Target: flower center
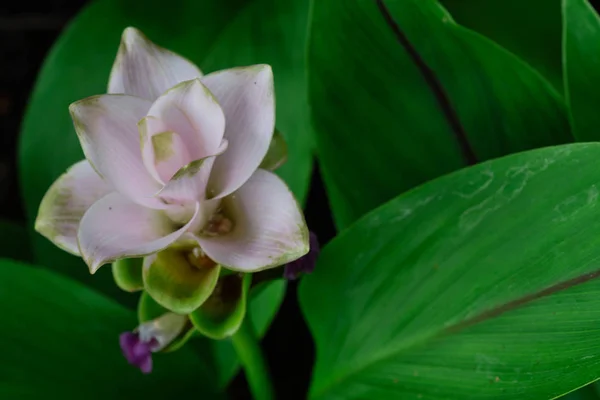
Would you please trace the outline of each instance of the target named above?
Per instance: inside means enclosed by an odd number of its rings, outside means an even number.
[[[232,220],[223,215],[221,212],[217,212],[210,218],[203,230],[202,234],[206,236],[218,236],[226,234],[233,230],[233,224]]]
[[[205,268],[209,268],[213,267],[217,265],[217,263],[205,254],[200,247],[194,247],[191,251],[187,252],[186,258],[190,264],[199,269]]]

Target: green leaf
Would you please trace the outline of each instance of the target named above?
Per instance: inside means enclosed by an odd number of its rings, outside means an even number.
[[[252,274],[230,274],[220,278],[214,290],[208,299],[199,307],[191,313],[189,317],[196,329],[206,336],[212,339],[219,340],[232,336],[238,330],[242,323],[246,314],[247,297],[252,278]]]
[[[368,214],[324,248],[314,273],[304,278],[300,288],[300,303],[316,342],[317,356],[311,391],[311,399],[467,399],[550,399],[575,389],[600,377],[600,324],[600,184],[597,165],[600,154],[600,143],[586,143],[544,148],[501,158],[453,173],[416,188]]]
[[[440,0],[460,25],[476,31],[486,36],[523,59],[545,76],[558,90],[562,92],[561,31],[561,11],[560,0]]]
[[[211,295],[217,284],[221,267],[211,261],[211,265],[196,266],[191,264],[195,258],[191,251],[176,249],[167,249],[158,253],[150,264],[144,267],[143,272],[144,288],[162,306],[174,312],[181,314],[188,314],[203,304]]]
[[[22,261],[31,261],[32,259],[30,239],[27,229],[24,225],[12,221],[4,220],[0,220],[0,257],[5,258],[10,258]]]
[[[118,338],[119,334],[136,326],[135,314],[101,295],[75,282],[43,269],[7,260],[0,260],[0,313],[2,317],[2,333],[0,348],[2,359],[0,366],[0,397],[8,399],[73,398],[84,398],[88,399],[182,397],[192,392],[203,398],[222,398],[216,395],[214,379],[204,360],[189,351],[155,355],[153,374],[146,376],[134,367],[129,365],[121,353]]]
[[[600,103],[600,95],[596,89],[600,84],[600,18],[587,0],[563,0],[563,13],[564,23],[563,40],[565,87],[572,120],[572,126],[575,137],[581,141],[595,141],[600,140],[600,117],[598,110]]]
[[[337,227],[343,228],[368,211],[408,189],[469,164],[528,149],[572,141],[562,97],[536,71],[491,41],[454,23],[449,15],[434,1],[404,0],[386,0],[387,11],[379,9],[380,1],[314,1],[309,56],[309,93],[319,155]]]
[[[306,95],[305,59],[304,48],[309,6],[307,0],[186,0],[174,2],[167,0],[100,0],[92,3],[79,14],[56,42],[41,70],[23,122],[19,156],[21,183],[29,221],[34,220],[40,200],[53,181],[72,164],[83,157],[67,108],[70,103],[88,96],[105,92],[111,67],[117,52],[122,31],[126,26],[134,26],[142,30],[151,40],[196,62],[205,74],[220,69],[257,63],[271,63],[274,72],[277,107],[276,124],[288,143],[288,162],[276,172],[281,175],[301,202],[306,198],[312,161],[311,148],[311,134]],[[35,258],[40,262],[121,299],[125,297],[114,284],[109,268],[103,269],[91,277],[82,261],[59,250],[36,233],[34,243]]]

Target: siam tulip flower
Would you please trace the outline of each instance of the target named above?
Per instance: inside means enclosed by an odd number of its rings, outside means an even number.
[[[272,70],[267,64],[218,71],[204,76],[196,66],[182,57],[155,45],[134,28],[127,28],[123,34],[121,45],[110,76],[108,94],[90,97],[73,103],[69,108],[86,159],[75,164],[51,186],[41,203],[35,229],[63,249],[84,259],[93,274],[103,265],[120,259],[144,257],[144,288],[162,305],[180,314],[189,313],[203,303],[216,285],[221,267],[244,273],[280,266],[297,259],[309,251],[308,233],[301,210],[285,183],[272,172],[259,168],[268,151],[274,131],[275,112]],[[196,267],[192,277],[188,276],[189,266]]]

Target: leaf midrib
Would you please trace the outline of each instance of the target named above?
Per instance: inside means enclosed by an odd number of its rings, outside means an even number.
[[[466,165],[474,165],[478,163],[477,157],[469,141],[465,130],[444,88],[434,72],[423,59],[394,19],[383,0],[375,0],[376,4],[386,23],[392,31],[397,40],[412,60],[426,82],[440,107],[441,111],[456,139]]]
[[[476,315],[448,326],[425,334],[418,337],[409,338],[397,346],[385,352],[381,352],[360,365],[356,368],[343,371],[330,379],[328,384],[320,388],[311,398],[319,398],[352,376],[355,375],[376,364],[400,355],[404,351],[412,349],[416,347],[423,346],[434,340],[458,333],[463,330],[501,315],[527,305],[535,301],[571,288],[588,282],[600,277],[600,268],[594,271],[586,273],[570,279],[553,284],[537,291],[525,295],[483,311]]]

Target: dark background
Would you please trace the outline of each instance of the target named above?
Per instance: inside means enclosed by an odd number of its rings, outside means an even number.
[[[25,216],[21,201],[16,158],[20,123],[38,72],[48,51],[64,27],[88,1],[82,0],[49,0],[45,2],[21,0],[5,2],[0,7],[0,130],[2,134],[0,140],[0,217],[17,222],[25,222]],[[314,345],[299,309],[296,296],[297,282],[292,282],[289,286],[284,303],[262,343],[264,348],[278,398],[288,400],[305,399],[310,381],[311,370],[314,360]],[[322,183],[316,167],[307,203],[306,217],[309,228],[317,234],[322,244],[328,242],[335,233]],[[243,374],[239,374],[231,385],[229,392],[232,399],[251,399]]]

